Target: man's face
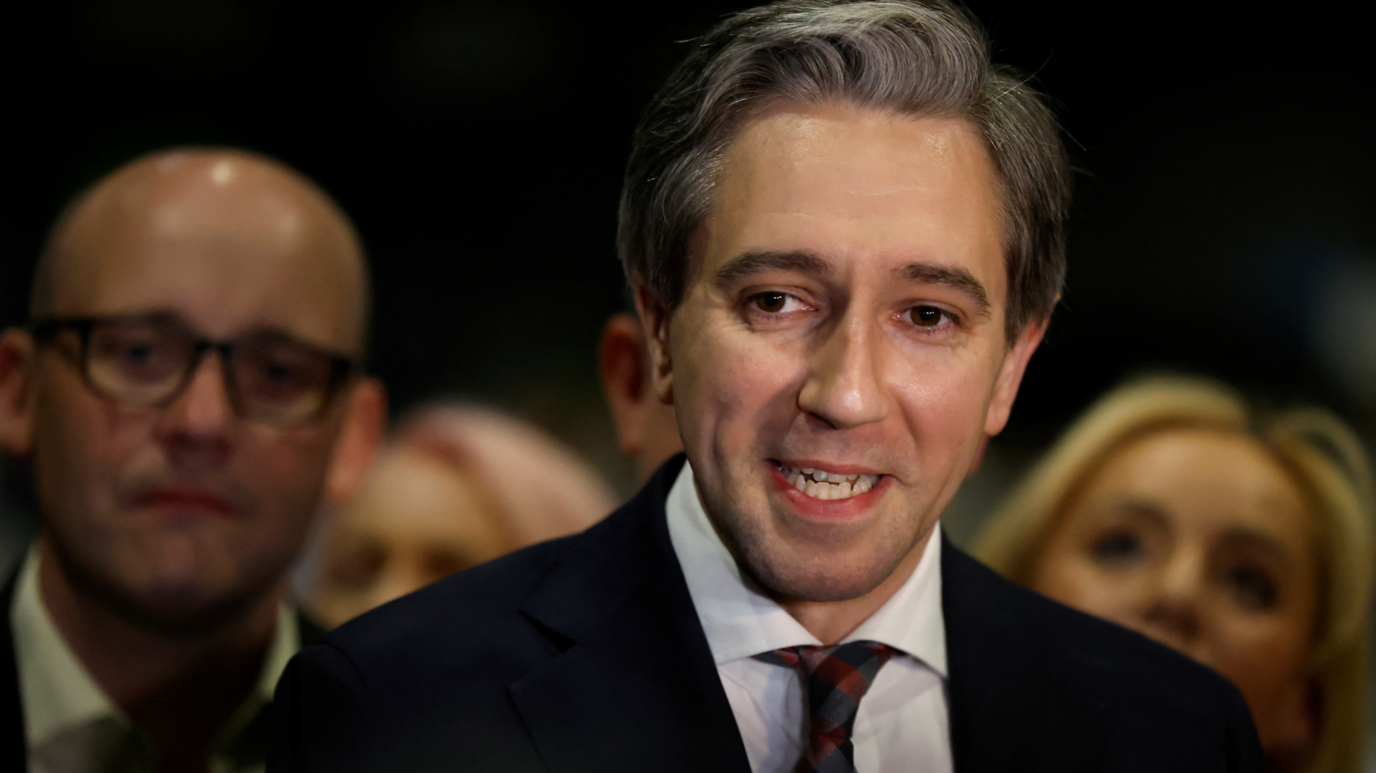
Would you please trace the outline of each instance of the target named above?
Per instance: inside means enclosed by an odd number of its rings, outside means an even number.
[[[321,493],[337,435],[344,420],[346,393],[320,421],[281,428],[238,417],[227,400],[219,355],[205,356],[184,392],[165,407],[135,407],[103,398],[87,389],[69,352],[75,351],[76,334],[67,332],[34,353],[31,379],[34,469],[46,536],[74,581],[124,612],[151,624],[195,627],[274,589],[300,548]],[[308,202],[271,186],[236,197],[195,189],[130,215],[130,221],[107,215],[69,239],[72,252],[56,292],[56,317],[171,312],[203,336],[224,340],[257,330],[277,331],[331,350],[350,352],[356,345],[356,311],[345,299],[358,290],[347,272],[321,253],[338,247]]]
[[[899,117],[836,106],[782,106],[747,124],[725,156],[710,215],[696,237],[686,294],[670,318],[656,386],[674,405],[701,499],[728,546],[760,583],[782,597],[821,602],[855,598],[878,587],[924,541],[961,482],[983,437],[1001,430],[1041,327],[1032,327],[1010,345],[1003,332],[1006,283],[995,175],[978,135],[962,120]],[[819,472],[845,482],[817,484]]]

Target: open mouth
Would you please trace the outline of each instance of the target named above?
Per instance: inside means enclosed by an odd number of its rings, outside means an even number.
[[[877,485],[882,475],[847,474],[831,472],[823,469],[807,467],[792,467],[776,462],[782,475],[788,483],[806,496],[823,500],[841,500],[867,493]]]

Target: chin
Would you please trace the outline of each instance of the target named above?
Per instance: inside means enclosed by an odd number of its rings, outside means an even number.
[[[878,551],[869,551],[858,560],[851,560],[846,556],[832,552],[805,557],[768,555],[746,549],[743,553],[747,570],[760,585],[779,597],[815,602],[833,602],[846,601],[861,597],[873,591],[893,573],[903,558],[903,554],[890,558],[877,556]]]
[[[160,581],[123,596],[115,605],[122,616],[146,629],[171,637],[196,636],[212,632],[239,618],[246,609],[254,604],[259,594],[236,589],[225,589],[183,579],[176,582]]]

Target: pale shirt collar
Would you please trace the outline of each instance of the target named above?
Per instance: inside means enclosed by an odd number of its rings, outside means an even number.
[[[666,512],[671,542],[684,573],[688,588],[717,666],[783,647],[822,644],[772,599],[768,598],[742,572],[710,522],[697,493],[690,464],[685,463],[666,500]],[[945,678],[947,674],[946,642],[941,602],[940,549],[942,538],[937,524],[912,575],[887,602],[842,641],[874,640],[898,649],[915,658]]]
[[[113,703],[62,638],[41,599],[38,586],[39,551],[36,543],[27,553],[19,575],[15,596],[9,612],[19,676],[27,742],[31,753],[56,745],[73,746],[72,741],[110,735],[95,728],[99,726],[123,728],[127,732],[132,726],[126,714]],[[255,688],[220,733],[213,747],[218,751],[230,747],[267,704],[271,703],[276,683],[300,645],[297,620],[285,604],[279,610],[277,626]],[[79,749],[52,749],[69,760]]]

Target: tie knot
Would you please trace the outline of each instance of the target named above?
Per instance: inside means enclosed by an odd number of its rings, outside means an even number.
[[[754,659],[773,664],[794,668],[811,680],[821,667],[826,672],[843,672],[850,669],[868,673],[869,680],[887,660],[892,657],[893,649],[884,644],[872,641],[855,641],[838,645],[826,646],[809,645],[783,648],[755,655]],[[836,673],[838,677],[844,673]]]
[[[891,657],[894,651],[886,645],[871,641],[856,641],[830,647],[808,646],[784,648],[754,656],[761,661],[795,668],[804,676],[809,722],[809,741],[796,769],[799,773],[823,770],[853,771],[853,749],[850,739],[859,702],[868,690],[879,670]]]

